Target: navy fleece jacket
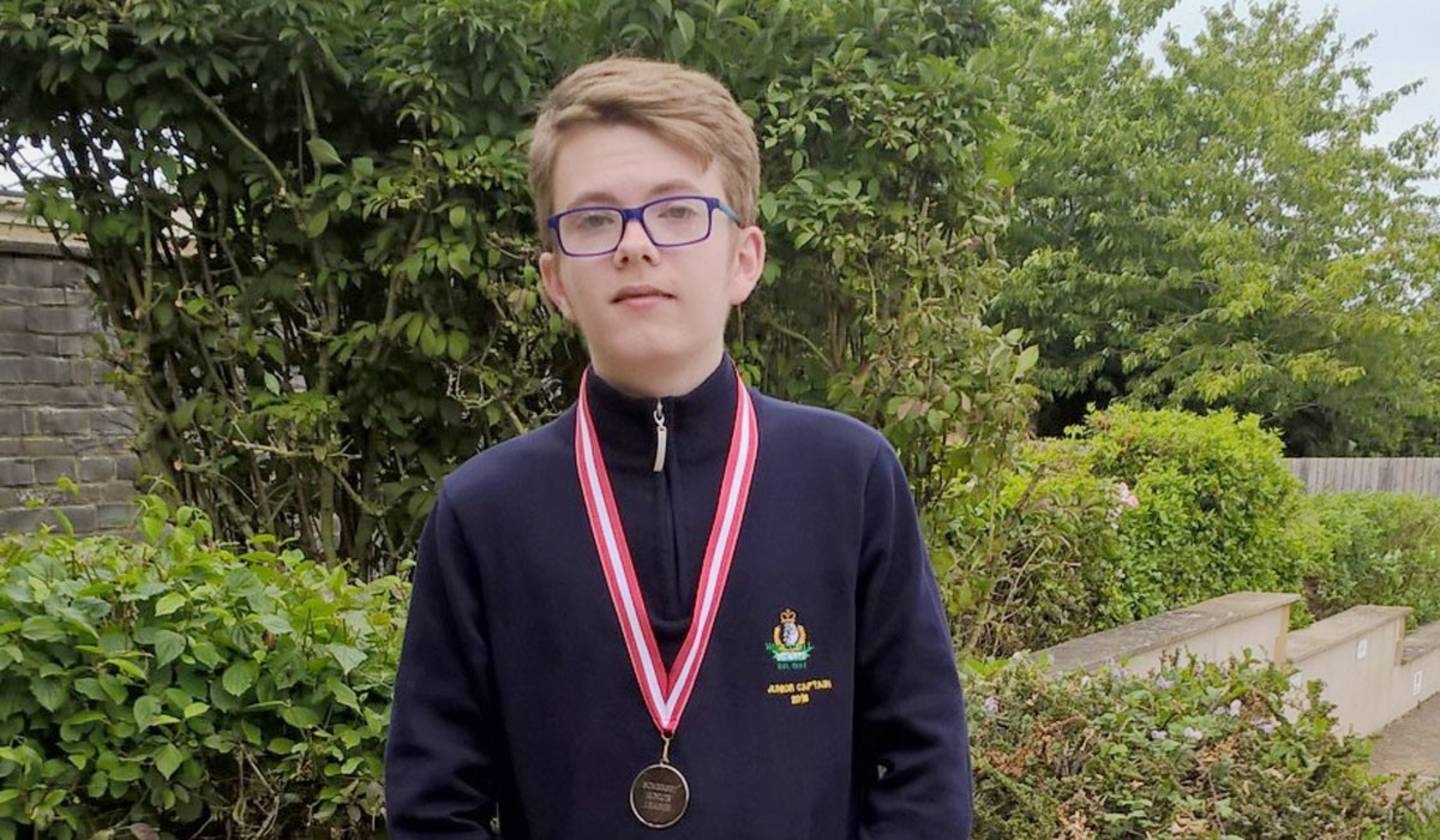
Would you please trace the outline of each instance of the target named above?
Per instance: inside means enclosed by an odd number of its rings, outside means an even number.
[[[971,778],[964,710],[948,632],[906,480],[891,447],[876,431],[843,415],[770,399],[752,390],[759,427],[758,460],[732,567],[707,653],[669,755],[691,787],[689,810],[665,836],[711,840],[964,840],[971,830]],[[629,789],[636,772],[658,759],[661,742],[637,685],[594,545],[575,468],[573,408],[551,424],[474,456],[445,480],[424,532],[395,694],[385,765],[389,836],[576,840],[654,837],[630,812]],[[668,666],[686,633],[727,452],[736,395],[729,359],[689,395],[659,401],[668,428],[664,468],[656,473],[656,401],[626,397],[592,374],[589,394],[596,428],[658,645]],[[778,634],[793,640],[803,627],[809,658],[786,662],[771,649]]]

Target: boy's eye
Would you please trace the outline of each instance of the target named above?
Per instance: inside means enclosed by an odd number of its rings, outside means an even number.
[[[679,202],[662,206],[661,211],[661,217],[668,220],[687,220],[692,218],[697,215],[695,207],[687,202]]]
[[[580,227],[591,230],[602,229],[616,223],[618,217],[613,212],[603,211],[576,213],[575,224]]]

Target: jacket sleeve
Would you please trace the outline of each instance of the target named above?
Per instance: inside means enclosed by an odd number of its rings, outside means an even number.
[[[855,768],[860,792],[860,835],[863,840],[960,840],[970,837],[972,818],[972,784],[968,737],[963,700],[948,628],[935,577],[922,540],[914,504],[903,470],[889,445],[881,444],[866,484],[864,526],[858,597]]]
[[[443,487],[427,521],[420,544],[407,623],[395,686],[385,762],[386,813],[389,836],[398,840],[441,837],[496,838],[490,827],[499,799],[499,784],[507,765],[502,753],[490,668],[477,563]]]

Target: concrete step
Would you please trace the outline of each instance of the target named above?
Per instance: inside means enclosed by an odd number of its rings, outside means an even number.
[[[1301,599],[1299,595],[1283,593],[1239,592],[1211,599],[1192,606],[1171,611],[1116,628],[1065,642],[1039,652],[1050,658],[1052,670],[1058,672],[1124,663],[1133,671],[1144,672],[1158,667],[1164,654],[1184,649],[1206,661],[1223,661],[1250,648],[1258,659],[1283,658],[1285,637],[1289,623],[1290,605]]]
[[[1440,649],[1440,620],[1420,627],[1406,636],[1402,652],[1402,664],[1408,664],[1424,657]]]
[[[1363,605],[1358,606],[1316,622],[1308,627],[1290,633],[1286,649],[1289,661],[1298,665],[1305,660],[1352,641],[1360,642],[1378,628],[1396,621],[1403,622],[1412,609],[1406,607]],[[1357,659],[1365,659],[1369,652],[1367,647],[1357,650]],[[1391,660],[1388,664],[1398,664]]]

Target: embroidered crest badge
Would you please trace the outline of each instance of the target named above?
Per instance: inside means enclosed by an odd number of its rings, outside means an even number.
[[[780,613],[780,623],[773,628],[772,642],[766,645],[779,670],[801,670],[806,667],[813,647],[809,642],[805,627],[797,622],[797,614],[792,610],[787,608]]]

